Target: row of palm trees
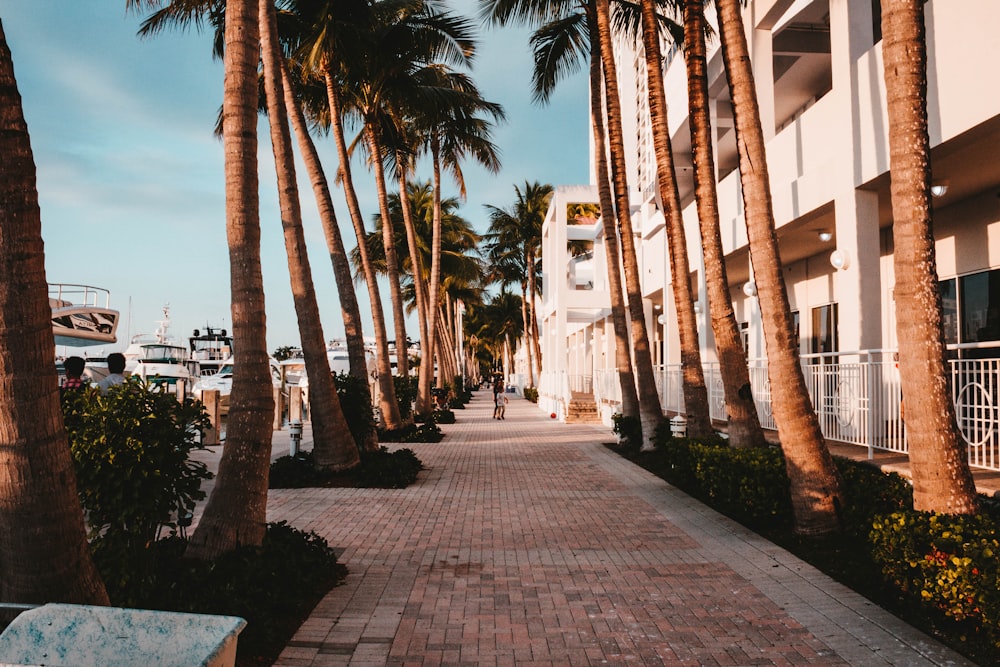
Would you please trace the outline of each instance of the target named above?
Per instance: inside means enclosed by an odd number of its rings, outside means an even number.
[[[684,382],[684,402],[690,436],[699,437],[712,431],[690,288],[687,248],[674,167],[663,83],[661,43],[672,39],[682,47],[687,69],[696,197],[713,331],[721,368],[733,445],[750,447],[765,442],[750,390],[747,366],[728,290],[719,226],[706,65],[705,0],[645,0],[635,3],[588,0],[555,3],[544,0],[481,0],[484,16],[497,23],[521,22],[534,28],[532,40],[536,64],[532,80],[537,100],[545,102],[559,79],[586,59],[589,65],[596,176],[602,218],[624,416],[638,418],[647,445],[662,416],[655,390],[629,209],[621,110],[613,45],[615,38],[642,40],[657,168],[658,200],[664,211]],[[933,256],[929,198],[930,177],[926,109],[926,49],[923,30],[923,1],[887,0],[882,3],[883,47],[889,106],[896,273],[900,352],[900,367],[904,393],[920,401],[921,415],[908,423],[916,508],[955,513],[976,511],[975,491],[950,401]],[[765,337],[775,418],[791,484],[797,529],[804,533],[828,533],[837,529],[841,485],[808,395],[799,362],[777,245],[765,149],[740,0],[715,1],[723,58],[734,110],[746,224]]]
[[[227,240],[229,245],[235,366],[227,436],[215,487],[188,547],[188,556],[209,559],[240,546],[259,544],[264,537],[273,401],[270,390],[260,249],[257,114],[266,113],[270,128],[290,280],[313,401],[312,415],[317,461],[331,469],[346,469],[358,463],[358,448],[351,438],[333,386],[305,244],[294,160],[295,143],[308,172],[338,285],[353,374],[365,376],[365,351],[349,256],[335,215],[330,183],[313,138],[325,132],[333,137],[339,160],[336,170],[357,240],[355,267],[368,288],[377,350],[380,410],[385,428],[403,427],[389,364],[389,335],[379,290],[379,267],[387,275],[400,374],[407,374],[405,308],[407,287],[418,318],[422,348],[418,413],[430,411],[435,356],[441,377],[457,375],[458,361],[444,350],[453,350],[458,297],[473,302],[481,289],[481,264],[463,260],[480,240],[453,212],[458,202],[442,197],[442,172],[452,175],[464,196],[462,164],[471,159],[494,171],[499,169],[498,151],[490,139],[493,126],[505,118],[501,106],[484,99],[468,73],[475,53],[473,24],[432,0],[329,1],[317,0],[125,0],[129,10],[152,11],[140,30],[146,36],[174,26],[214,29],[214,55],[223,59],[225,80],[219,127],[225,158]],[[108,601],[88,555],[56,390],[54,350],[43,291],[44,267],[33,162],[6,39],[0,39],[5,202],[0,247],[5,272],[0,307],[0,357],[18,359],[12,367],[5,362],[0,402],[9,407],[0,456],[0,526],[5,550],[0,562],[0,599],[31,602],[57,599],[102,604]],[[353,179],[352,156],[358,150],[366,159],[378,193],[380,233],[367,233]],[[431,163],[430,183],[411,182],[419,159]],[[364,446],[378,446],[374,431]]]

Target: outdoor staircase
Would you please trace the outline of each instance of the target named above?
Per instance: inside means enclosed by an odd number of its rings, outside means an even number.
[[[602,422],[593,394],[574,391],[568,406],[565,423],[591,423],[598,424]]]

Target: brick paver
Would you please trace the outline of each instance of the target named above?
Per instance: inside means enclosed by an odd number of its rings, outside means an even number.
[[[613,436],[606,427],[556,423],[525,400],[511,400],[505,421],[491,419],[492,398],[483,391],[458,416],[458,424],[442,426],[447,436],[441,443],[409,445],[428,467],[408,489],[291,489],[270,491],[268,517],[323,534],[350,570],[346,584],[328,593],[274,664],[281,666],[374,665],[964,665],[963,659],[772,544],[710,510],[603,447]]]

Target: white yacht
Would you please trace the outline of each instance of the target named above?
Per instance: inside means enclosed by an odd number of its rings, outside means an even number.
[[[205,377],[217,374],[233,354],[233,339],[225,329],[206,326],[203,330],[195,329],[189,339],[191,372],[201,377]]]
[[[159,326],[153,334],[138,334],[134,336],[124,354],[126,358],[126,373],[146,379],[153,385],[175,391],[179,382],[189,385],[193,378],[188,367],[189,355],[188,348],[168,334],[170,322],[168,304],[163,307],[164,320],[159,321]]]
[[[117,342],[116,333],[120,315],[118,311],[110,308],[110,292],[104,289],[80,284],[51,283],[49,287],[49,302],[52,313],[52,325],[56,345],[78,347]]]

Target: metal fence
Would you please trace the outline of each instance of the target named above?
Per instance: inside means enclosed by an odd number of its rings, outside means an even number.
[[[894,351],[886,350],[801,355],[802,369],[807,389],[825,439],[869,448],[870,455],[876,449],[905,454],[908,450],[905,425],[905,408]],[[971,348],[982,350],[988,346],[952,346],[950,365],[953,395],[959,431],[967,446],[971,467],[1000,471],[1000,358],[957,358]],[[563,375],[546,383],[554,395],[568,400],[570,390],[593,392],[598,404],[620,405],[621,392],[618,374],[615,370],[596,371],[593,376]],[[666,414],[685,414],[682,369],[679,365],[658,365],[654,370],[662,408]],[[748,362],[750,381],[761,424],[766,429],[775,430],[766,359],[755,359]],[[711,418],[726,422],[727,416],[721,374],[717,363],[704,366]]]

